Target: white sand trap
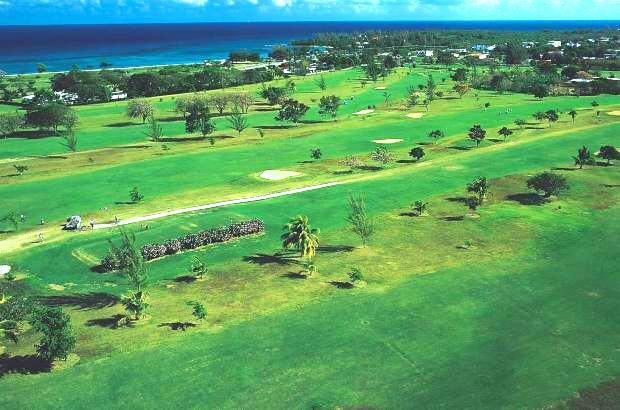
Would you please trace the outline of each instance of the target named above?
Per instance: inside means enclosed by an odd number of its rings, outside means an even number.
[[[380,87],[376,87],[373,89],[378,90],[386,90],[386,87],[384,86],[378,86]]]
[[[401,142],[403,142],[403,139],[384,139],[380,140],[373,140],[374,143],[381,144],[393,144]]]
[[[620,110],[618,110],[614,111],[608,112],[609,115],[616,116],[620,116]]]
[[[53,290],[58,291],[64,291],[65,289],[65,287],[61,285],[55,284],[49,284],[48,287]]]
[[[353,113],[353,115],[365,115],[373,113],[376,110],[372,109],[366,109]]]
[[[406,115],[406,117],[414,119],[419,119],[421,118],[426,114],[422,113],[410,113]]]
[[[0,265],[0,277],[4,276],[7,274],[11,271],[11,266],[9,265]]]
[[[292,171],[276,170],[267,170],[259,174],[261,178],[269,180],[283,180],[290,177],[294,177],[302,175],[301,173]]]

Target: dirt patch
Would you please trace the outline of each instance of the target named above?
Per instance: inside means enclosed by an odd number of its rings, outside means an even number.
[[[372,113],[376,110],[372,109],[366,109],[353,113],[353,115],[367,115]]]
[[[48,287],[53,290],[58,291],[64,291],[65,289],[65,287],[61,285],[55,284],[49,284]]]
[[[279,170],[267,170],[262,172],[259,176],[264,179],[271,180],[283,180],[288,178],[302,175],[301,173],[293,171]]]
[[[620,116],[620,110],[615,110],[617,111],[613,111],[606,113],[609,115],[616,116]]]
[[[386,90],[386,87],[384,86],[378,86],[380,87],[376,87],[373,89],[378,90]]]
[[[393,144],[401,142],[403,142],[403,139],[384,139],[380,140],[373,140],[374,143],[381,144]]]

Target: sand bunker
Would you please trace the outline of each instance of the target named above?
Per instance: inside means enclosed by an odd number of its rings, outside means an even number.
[[[422,113],[410,113],[406,115],[406,117],[414,119],[418,119],[423,117],[426,114]]]
[[[616,110],[618,111],[614,111],[608,112],[609,115],[616,116],[620,116],[620,111]]]
[[[380,140],[373,140],[374,143],[381,144],[392,144],[396,143],[403,142],[403,139],[384,139]]]
[[[375,90],[386,90],[386,87],[384,86],[378,86],[380,87],[375,87]]]
[[[0,277],[4,276],[7,274],[11,271],[11,266],[9,265],[0,265]]]
[[[374,109],[366,109],[353,113],[353,115],[366,115],[374,112]]]
[[[64,291],[65,289],[65,287],[61,285],[55,284],[49,284],[48,287],[53,290],[58,291]]]
[[[290,177],[294,177],[302,175],[301,173],[292,171],[276,170],[266,170],[260,174],[260,177],[264,179],[271,180],[282,180]]]

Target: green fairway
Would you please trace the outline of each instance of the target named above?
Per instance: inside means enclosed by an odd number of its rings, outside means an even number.
[[[283,125],[274,119],[278,109],[258,100],[246,116],[250,127],[238,136],[225,117],[216,117],[215,145],[184,132],[184,120],[174,112],[175,95],[151,98],[168,141],[147,142],[141,122],[125,118],[126,102],[79,106],[78,152],[66,153],[59,136],[0,139],[0,208],[26,217],[15,232],[8,221],[0,222],[0,264],[13,265],[17,280],[0,279],[8,295],[31,294],[69,313],[78,338],[74,354],[48,374],[30,362],[39,335],[27,325],[18,344],[0,338],[0,408],[151,408],[156,407],[261,408],[547,408],[560,405],[580,390],[620,376],[616,313],[620,306],[618,274],[620,231],[620,160],[575,167],[573,157],[583,145],[593,153],[605,145],[619,146],[620,117],[608,113],[620,109],[620,97],[600,94],[594,110],[591,97],[548,97],[541,100],[520,94],[474,90],[460,99],[453,92],[448,70],[421,66],[412,71],[397,69],[385,79],[363,85],[359,68],[325,73],[328,89],[321,93],[314,76],[296,77],[293,97],[312,107],[300,125]],[[261,218],[266,232],[149,261],[149,307],[147,318],[117,329],[114,318],[125,312],[119,298],[131,289],[127,278],[117,272],[102,273],[96,267],[120,232],[115,228],[68,232],[59,230],[66,217],[76,215],[102,223],[188,207],[339,181],[335,186],[260,201],[192,212],[129,225],[139,244],[156,243],[235,221]],[[320,246],[314,261],[318,272],[307,278],[297,254],[282,251],[282,226],[295,215],[305,215],[320,232]],[[365,247],[347,223],[349,195],[363,195],[376,230]],[[571,189],[545,202],[525,185],[530,176],[548,170],[565,177]],[[408,87],[424,84],[431,73],[444,94],[428,106],[404,107]],[[483,206],[468,210],[466,184],[485,176],[491,185]],[[334,120],[320,117],[316,100],[331,93],[347,100]],[[175,324],[194,321],[188,301],[201,301],[208,311],[207,318],[184,331],[175,330]],[[382,139],[403,140],[386,146],[395,159],[385,166],[368,157]],[[205,279],[188,278],[188,269],[196,255],[210,268]],[[290,170],[302,175],[275,182],[259,177],[264,170]],[[470,127],[479,123],[488,133],[479,147],[467,137]],[[532,114],[553,109],[560,113],[559,122],[536,121]],[[364,281],[359,287],[346,284],[352,267],[363,270]],[[412,216],[411,205],[416,201],[428,202],[429,217]],[[417,162],[408,157],[412,147],[422,147],[427,155]],[[365,165],[352,169],[342,161],[356,155]],[[128,194],[136,186],[145,199],[133,204]],[[504,125],[514,132],[505,140],[496,133]],[[445,135],[434,142],[427,133],[440,129]],[[16,163],[29,166],[22,175],[16,175]],[[314,148],[321,148],[321,159],[309,157]],[[364,109],[375,110],[366,116],[353,114]],[[574,122],[567,113],[574,108],[577,113]],[[257,93],[260,85],[242,88]]]

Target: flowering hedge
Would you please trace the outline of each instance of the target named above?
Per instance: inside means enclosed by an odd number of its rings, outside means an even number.
[[[262,220],[256,219],[244,221],[225,226],[218,227],[196,233],[191,233],[179,238],[168,240],[161,244],[145,244],[141,249],[141,253],[144,259],[148,261],[168,255],[172,255],[184,250],[188,250],[211,244],[226,242],[241,237],[260,233],[264,231],[264,224]],[[101,260],[101,268],[105,271],[109,271],[121,269],[124,265],[123,258],[119,258],[110,253]]]

